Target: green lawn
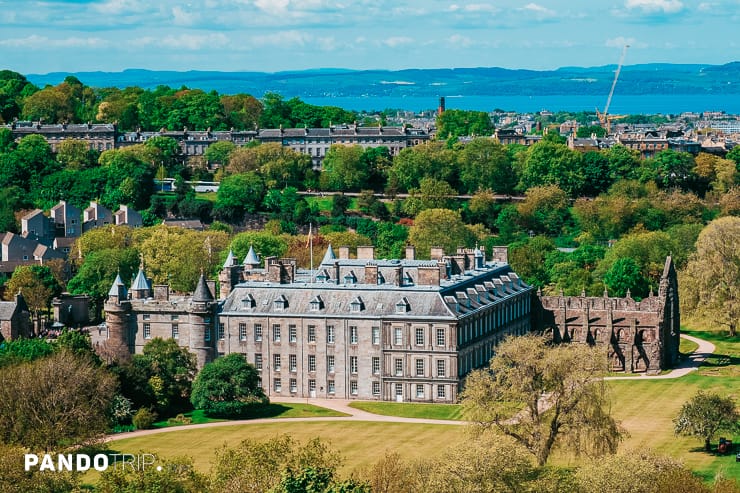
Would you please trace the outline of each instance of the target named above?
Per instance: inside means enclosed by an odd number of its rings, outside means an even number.
[[[682,338],[681,337],[679,351],[682,356],[690,354],[694,352],[699,346],[698,344],[692,341]]]
[[[331,211],[332,207],[333,199],[331,193],[325,193],[324,197],[316,196],[305,196],[306,200],[309,205],[316,204],[318,210],[323,212],[327,212]],[[349,203],[348,210],[357,210],[357,197],[349,197]]]
[[[350,403],[350,407],[375,414],[413,418],[439,419],[442,420],[463,420],[462,413],[462,406],[458,405],[440,404],[426,404],[406,403],[384,402],[363,402],[359,401]]]
[[[319,417],[340,417],[347,416],[347,414],[314,405],[297,403],[293,404],[283,403],[273,403],[256,412],[249,417],[243,419],[272,418],[296,418]],[[228,421],[224,419],[209,418],[205,415],[203,410],[195,410],[190,412],[184,413],[184,417],[192,419],[190,424],[199,424],[203,423]],[[184,424],[171,419],[166,419],[154,423],[154,428],[162,428],[174,426],[180,426]]]
[[[289,434],[302,442],[317,436],[327,440],[333,449],[340,451],[344,459],[342,473],[349,473],[354,470],[372,465],[390,449],[407,458],[430,457],[440,452],[440,444],[453,445],[463,440],[465,436],[465,428],[457,425],[436,425],[364,422],[294,422],[278,420],[274,423],[225,426],[209,428],[189,429],[113,441],[108,446],[117,453],[150,453],[163,457],[183,455],[191,456],[199,470],[208,472],[216,449],[224,445],[233,446],[248,438],[263,440],[282,434]],[[92,476],[89,481],[94,482]]]
[[[196,198],[199,199],[211,202],[215,202],[217,198],[217,192],[197,192],[196,194]]]

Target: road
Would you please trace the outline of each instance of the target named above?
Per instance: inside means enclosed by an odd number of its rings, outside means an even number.
[[[426,424],[459,425],[466,425],[466,421],[459,421],[413,418],[380,415],[349,407],[351,400],[339,399],[320,399],[284,397],[274,397],[270,401],[274,403],[310,404],[344,413],[349,416],[343,417],[281,418],[292,422],[341,421],[363,421]],[[681,337],[696,343],[700,346],[683,362],[678,367],[663,375],[649,375],[622,377],[606,377],[605,380],[621,380],[664,379],[679,378],[697,369],[707,356],[715,351],[715,346],[711,343],[695,337],[682,334]],[[105,442],[169,432],[214,427],[252,424],[278,423],[279,419],[265,419],[238,420],[179,426],[146,430],[140,430],[107,436]]]

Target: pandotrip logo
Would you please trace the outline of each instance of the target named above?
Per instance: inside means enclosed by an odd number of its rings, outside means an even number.
[[[156,466],[156,457],[152,454],[99,454],[94,455],[82,454],[44,454],[40,455],[34,454],[24,454],[24,471],[75,472],[84,472],[91,469],[101,472],[107,471],[111,468],[117,470],[145,471],[149,468],[154,468],[158,471],[162,471],[162,466]]]

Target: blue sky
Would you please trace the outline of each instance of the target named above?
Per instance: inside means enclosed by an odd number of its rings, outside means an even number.
[[[628,65],[653,62],[721,64],[740,59],[740,42],[735,33],[740,20],[740,0],[534,0],[478,2],[417,0],[0,0],[0,66],[26,74],[60,71],[118,71],[128,68],[167,70],[278,71],[314,68],[387,69],[495,66],[510,68],[550,69],[565,66],[591,66],[617,63],[623,44],[631,44],[625,61]]]

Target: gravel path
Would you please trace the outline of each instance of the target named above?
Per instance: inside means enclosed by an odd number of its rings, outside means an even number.
[[[177,431],[227,426],[268,423],[279,423],[280,420],[298,422],[335,421],[364,421],[404,423],[457,425],[468,424],[464,421],[458,421],[401,417],[380,415],[349,407],[350,400],[340,399],[320,399],[284,397],[271,398],[272,403],[310,404],[348,414],[346,417],[320,417],[240,420],[206,423],[136,431],[106,436],[105,441],[112,441],[143,436]],[[697,369],[707,356],[715,351],[715,346],[711,343],[695,337],[682,334],[681,337],[696,343],[700,346],[683,362],[678,367],[663,375],[644,375],[637,377],[606,377],[605,380],[631,380],[679,378]]]

